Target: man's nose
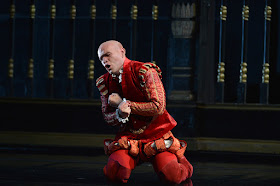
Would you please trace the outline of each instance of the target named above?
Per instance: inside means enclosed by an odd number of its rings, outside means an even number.
[[[103,57],[103,62],[105,65],[108,61],[107,57]]]
[[[102,64],[105,66],[106,65],[108,61],[107,60],[103,58],[102,60]]]

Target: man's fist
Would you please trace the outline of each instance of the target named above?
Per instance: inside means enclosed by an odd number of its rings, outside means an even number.
[[[121,102],[122,102],[122,98],[120,97],[118,93],[111,93],[113,94],[109,95],[108,102],[109,105],[113,107],[118,107]]]
[[[131,112],[131,110],[129,102],[125,101],[124,101],[120,103],[118,107],[119,111],[119,115],[123,118],[125,118],[129,116]]]

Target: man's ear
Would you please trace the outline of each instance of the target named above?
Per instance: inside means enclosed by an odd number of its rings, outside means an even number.
[[[123,48],[121,49],[122,53],[122,57],[125,57],[126,53],[126,52],[125,48]]]

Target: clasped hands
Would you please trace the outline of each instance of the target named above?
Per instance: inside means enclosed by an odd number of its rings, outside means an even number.
[[[131,110],[129,102],[125,101],[120,97],[118,93],[111,93],[113,94],[109,95],[108,102],[109,105],[111,106],[119,109],[119,115],[123,118],[125,118],[129,116],[131,112]]]

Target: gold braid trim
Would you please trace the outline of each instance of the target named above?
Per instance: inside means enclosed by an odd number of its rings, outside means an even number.
[[[143,87],[145,83],[145,78],[144,80],[145,74],[150,68],[154,68],[157,72],[161,80],[162,78],[162,72],[160,68],[156,65],[152,63],[146,63],[143,65],[142,66],[139,71],[139,77],[141,81],[141,83],[140,83],[142,87]]]
[[[105,85],[104,76],[105,75],[100,76],[96,81],[96,85],[102,95],[104,95],[104,96],[108,94],[108,90]]]

